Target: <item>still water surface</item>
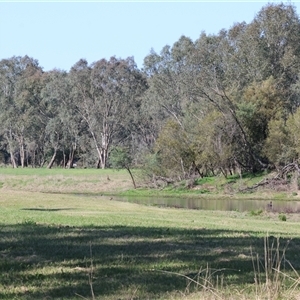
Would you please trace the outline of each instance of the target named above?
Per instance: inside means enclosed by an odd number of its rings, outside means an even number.
[[[184,208],[193,209],[213,210],[234,211],[239,211],[241,212],[246,211],[267,210],[276,212],[295,213],[300,213],[300,201],[286,200],[271,200],[239,199],[218,199],[204,198],[194,199],[166,197],[167,198],[147,197],[118,197],[116,200],[148,205],[152,205],[166,207]]]

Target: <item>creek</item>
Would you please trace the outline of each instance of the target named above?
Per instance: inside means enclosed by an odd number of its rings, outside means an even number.
[[[116,200],[123,201],[147,205],[151,205],[155,206],[166,207],[182,208],[191,209],[214,210],[231,211],[237,211],[241,212],[248,211],[267,210],[270,211],[286,213],[300,213],[300,201],[292,200],[277,200],[238,199],[232,199],[228,198],[222,199],[214,199],[210,197],[206,198],[202,197],[197,199],[193,198],[173,197],[145,197],[127,196],[125,197],[118,197],[114,199]]]

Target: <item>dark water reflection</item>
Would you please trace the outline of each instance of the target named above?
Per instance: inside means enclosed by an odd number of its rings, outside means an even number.
[[[186,208],[191,209],[216,210],[229,211],[241,211],[239,212],[248,211],[265,210],[277,212],[294,213],[300,213],[300,201],[286,200],[266,200],[244,199],[219,199],[203,198],[195,199],[177,198],[173,198],[165,197],[167,198],[145,197],[119,197],[116,200],[129,202],[148,205],[152,205],[164,207]]]

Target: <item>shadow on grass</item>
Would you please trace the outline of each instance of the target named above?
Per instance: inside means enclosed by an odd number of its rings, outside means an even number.
[[[23,208],[20,210],[29,211],[40,211],[45,212],[43,211],[50,212],[55,212],[60,211],[73,210],[73,208],[58,208],[54,209],[50,208],[52,209],[42,208]]]
[[[166,271],[191,276],[196,275],[200,267],[204,268],[208,265],[212,270],[218,270],[215,275],[224,276],[224,282],[230,285],[241,285],[254,283],[251,251],[263,258],[264,254],[263,238],[258,238],[255,232],[245,234],[238,231],[195,229],[182,229],[131,227],[87,227],[51,226],[36,224],[19,224],[17,225],[0,225],[0,299],[80,299],[79,295],[86,298],[91,299],[91,290],[88,279],[91,274],[91,259],[93,268],[93,290],[97,297],[108,297],[122,299],[135,298],[150,299],[160,297],[164,298],[167,294],[185,290],[187,283],[185,278],[161,271]],[[300,239],[293,239],[290,244],[286,257],[298,271],[300,267],[297,257],[300,247]],[[282,248],[287,241],[281,240]]]

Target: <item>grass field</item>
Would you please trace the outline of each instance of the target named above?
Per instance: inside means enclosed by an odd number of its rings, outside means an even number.
[[[300,295],[298,285],[300,266],[299,254],[300,246],[300,225],[297,216],[288,217],[284,223],[275,215],[265,212],[258,215],[236,212],[208,211],[162,208],[115,201],[113,194],[123,191],[131,187],[130,179],[126,172],[89,170],[20,170],[2,169],[0,173],[0,299],[299,299]]]
[[[36,192],[67,193],[82,193],[89,194],[106,192],[111,193],[116,193],[133,187],[127,171],[123,170],[118,171],[112,170],[84,169],[40,169],[24,168],[25,169],[0,168],[0,188],[7,190],[20,190]]]

